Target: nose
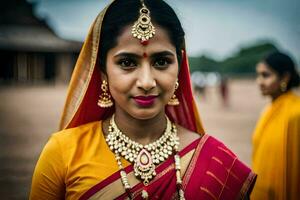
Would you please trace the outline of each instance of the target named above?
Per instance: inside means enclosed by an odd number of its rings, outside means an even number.
[[[146,92],[150,91],[154,88],[156,87],[156,83],[151,66],[148,64],[143,64],[139,69],[138,77],[137,79],[137,83],[136,83],[138,88],[141,89]]]
[[[260,89],[264,88],[264,80],[261,76],[257,76],[256,79],[256,83]]]
[[[261,85],[263,81],[261,76],[259,75],[257,75],[256,80],[257,85],[261,86],[259,85]]]

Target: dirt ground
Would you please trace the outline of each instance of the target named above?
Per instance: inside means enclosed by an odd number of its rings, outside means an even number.
[[[44,85],[42,86],[5,86],[0,87],[0,170],[0,195],[1,199],[28,199],[32,173],[39,154],[51,133],[57,130],[59,120],[66,94],[67,87],[64,85]],[[254,81],[250,80],[236,80],[229,83],[229,105],[224,107],[220,98],[217,88],[209,88],[205,96],[197,96],[197,100],[202,119],[207,133],[216,137],[221,140],[239,156],[246,164],[251,164],[251,135],[257,119],[261,110],[268,101],[261,97]]]

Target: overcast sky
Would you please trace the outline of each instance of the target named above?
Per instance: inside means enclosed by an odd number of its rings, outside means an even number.
[[[272,40],[279,48],[290,53],[300,64],[300,0],[167,0],[177,13],[183,24],[186,33],[187,47],[189,54],[193,56],[205,53],[210,55],[217,59],[221,59],[230,55],[237,51],[240,47],[262,40]],[[110,1],[108,0],[29,0],[37,2],[36,12],[38,15],[47,19],[58,35],[65,38],[79,40],[84,40],[90,25],[100,10]]]

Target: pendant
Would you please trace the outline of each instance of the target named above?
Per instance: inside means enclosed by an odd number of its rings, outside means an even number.
[[[156,175],[155,166],[151,155],[146,149],[142,149],[139,153],[134,164],[134,168],[135,176],[140,177],[143,181],[144,185],[148,185],[150,180]]]
[[[146,200],[148,200],[149,196],[148,192],[147,191],[143,189],[142,192],[142,198]]]

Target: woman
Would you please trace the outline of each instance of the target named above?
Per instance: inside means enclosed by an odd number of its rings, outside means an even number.
[[[192,94],[187,59],[184,46],[184,31],[174,11],[163,0],[147,0],[143,1],[133,0],[115,0],[97,16],[84,44],[74,71],[72,77],[61,123],[61,131],[52,135],[41,154],[34,173],[30,198],[35,199],[188,199],[241,199],[249,195],[255,180],[255,175],[228,149],[220,142],[204,133]]]
[[[287,200],[298,199],[300,188],[300,174],[299,170],[300,166],[300,99],[299,91],[295,90],[299,86],[300,78],[296,71],[295,65],[291,58],[285,54],[278,52],[274,52],[258,63],[256,68],[257,74],[257,82],[263,95],[271,97],[272,102],[266,108],[261,117],[254,132],[253,141],[254,150],[253,155],[253,169],[258,175],[256,186],[251,197],[255,200],[265,199],[266,200]]]

